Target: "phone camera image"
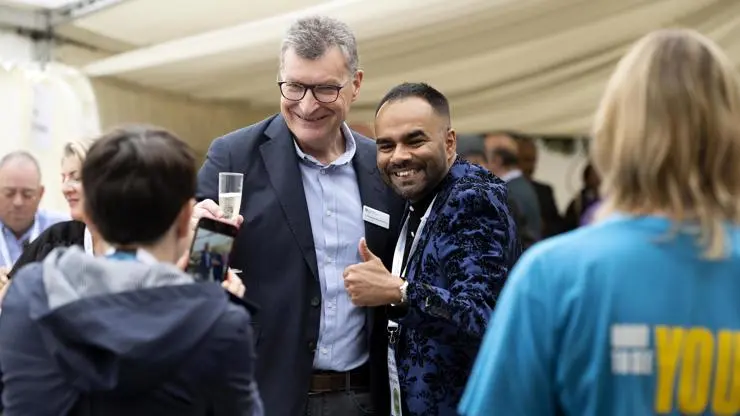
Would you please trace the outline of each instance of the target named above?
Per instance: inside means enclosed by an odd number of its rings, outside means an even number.
[[[208,281],[215,281],[219,282],[224,280],[228,269],[228,262],[234,239],[233,237],[202,228],[198,228],[195,235],[189,259],[187,272],[199,280]]]

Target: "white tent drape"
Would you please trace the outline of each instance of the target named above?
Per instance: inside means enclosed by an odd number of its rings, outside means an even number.
[[[692,27],[717,41],[735,63],[740,63],[740,1],[722,0],[529,0],[523,1],[501,0],[355,0],[313,1],[287,0],[278,3],[292,5],[291,11],[265,16],[250,14],[253,3],[263,4],[266,0],[235,3],[231,0],[208,2],[210,9],[202,10],[201,29],[183,37],[180,18],[164,21],[158,17],[178,0],[135,0],[74,24],[131,43],[136,47],[85,65],[82,70],[92,77],[111,76],[148,87],[184,94],[200,99],[237,100],[257,106],[275,105],[279,97],[275,84],[279,44],[285,30],[299,15],[324,14],[344,20],[353,29],[359,42],[360,64],[366,71],[361,93],[349,116],[352,122],[372,122],[375,104],[391,86],[406,81],[425,81],[442,90],[451,100],[455,128],[468,132],[507,129],[546,134],[588,134],[594,111],[609,76],[621,56],[640,36],[662,27]],[[140,33],[146,22],[155,27],[157,36],[148,38]],[[136,27],[126,28],[126,17],[136,15]],[[242,15],[241,23],[233,23],[232,15]]]
[[[69,141],[93,138],[101,133],[96,99],[88,79],[78,71],[64,65],[53,63],[42,67],[34,63],[0,62],[0,126],[2,126],[2,139],[0,139],[0,156],[15,150],[27,150],[37,157],[41,166],[43,183],[47,190],[41,207],[66,212],[67,206],[61,193],[60,174],[60,163],[64,144]]]

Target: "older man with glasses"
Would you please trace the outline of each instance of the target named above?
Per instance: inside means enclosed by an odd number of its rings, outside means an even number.
[[[363,237],[372,251],[382,257],[389,269],[404,203],[385,186],[376,168],[376,148],[373,141],[350,129],[345,122],[351,104],[357,99],[363,78],[354,35],[344,23],[325,17],[308,17],[293,23],[281,45],[278,79],[281,113],[213,141],[199,175],[198,196],[201,201],[195,208],[195,217],[223,218],[223,213],[217,204],[219,172],[238,172],[244,174],[240,221],[244,220],[231,257],[231,267],[244,271],[241,276],[247,288],[246,296],[262,306],[254,321],[258,357],[256,375],[267,415],[369,415],[389,409],[384,309],[354,306],[344,286],[343,270],[360,261],[359,244]]]

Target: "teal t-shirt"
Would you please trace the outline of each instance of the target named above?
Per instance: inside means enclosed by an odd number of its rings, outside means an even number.
[[[719,261],[704,260],[696,239],[696,229],[686,227],[671,239],[671,223],[663,217],[631,217],[616,215],[604,221],[539,243],[526,252],[512,271],[495,310],[459,410],[462,415],[546,416],[559,414],[585,416],[680,414],[732,415],[740,412],[740,228],[728,225],[729,256]]]

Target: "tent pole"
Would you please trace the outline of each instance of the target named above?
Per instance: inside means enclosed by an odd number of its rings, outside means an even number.
[[[92,14],[117,5],[122,3],[126,0],[81,0],[64,7],[50,11],[50,24],[53,26],[58,26],[88,16]]]

